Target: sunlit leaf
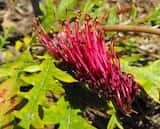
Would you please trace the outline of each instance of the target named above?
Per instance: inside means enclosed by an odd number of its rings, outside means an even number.
[[[80,114],[80,110],[76,109],[73,109],[69,104],[64,98],[61,98],[56,104],[51,106],[50,108],[44,109],[44,119],[45,123],[50,124],[60,124],[59,129],[95,129],[94,127],[89,124],[86,120],[82,118],[83,117],[78,114],[79,112]]]
[[[130,66],[128,65],[128,61],[124,59],[121,59],[122,67],[124,71],[132,73],[135,77],[135,78],[142,87],[150,97],[154,99],[156,102],[160,102],[160,84],[159,86],[160,82],[160,60],[158,60],[152,63],[147,66],[143,67],[136,67]]]
[[[17,58],[14,62],[9,62],[5,64],[0,66],[0,78],[8,77],[10,78],[14,77],[19,74],[19,73],[23,71],[23,69],[24,69],[35,64],[33,61],[32,57],[29,51],[28,50],[24,52],[18,57]]]
[[[31,74],[31,77],[26,77],[26,79],[22,78],[25,81],[30,84],[30,83],[35,85],[34,86],[29,92],[25,93],[21,92],[20,95],[27,99],[28,99],[28,103],[26,104],[24,108],[23,108],[19,111],[15,113],[16,116],[21,119],[20,123],[18,124],[21,125],[23,128],[28,129],[29,129],[30,125],[32,125],[37,128],[41,128],[45,125],[44,124],[39,115],[38,111],[39,105],[44,105],[44,107],[47,103],[47,99],[46,96],[48,91],[51,91],[56,92],[52,90],[56,89],[54,88],[56,87],[60,88],[60,87],[56,80],[53,79],[53,74],[51,71],[53,68],[53,63],[52,59],[48,59],[44,61],[41,66],[41,72],[36,74],[34,74],[33,78]],[[63,93],[63,90],[62,91]]]
[[[33,73],[31,72],[36,72],[40,71],[40,66],[38,65],[33,65],[28,67],[27,66],[24,70],[23,68],[23,71]]]
[[[59,69],[55,67],[55,68],[51,70],[54,74],[53,76],[57,79],[64,82],[68,83],[77,82],[77,80],[75,79],[70,75],[66,72]]]
[[[29,75],[23,75],[21,78],[22,80],[28,84],[34,85],[33,86],[33,87],[30,91],[26,93],[25,92],[21,92],[18,94],[27,99],[28,99],[28,103],[19,111],[18,111],[15,113],[16,117],[20,118],[21,120],[19,124],[21,126],[26,129],[28,129],[30,125],[31,125],[37,128],[42,128],[44,125],[43,121],[40,117],[38,113],[38,111],[39,105],[44,106],[46,106],[48,102],[46,96],[48,91],[52,91],[55,94],[59,95],[65,92],[58,81],[59,80],[66,82],[71,82],[76,81],[71,76],[66,73],[62,71],[57,68],[56,67],[53,62],[53,59],[48,57],[40,66],[40,72]],[[31,67],[27,67],[26,70],[32,70],[33,66],[29,66]],[[35,66],[36,70],[38,69],[39,71],[39,67]],[[56,80],[54,79],[55,77],[56,79]],[[27,111],[27,115],[26,113]]]
[[[0,129],[2,124],[6,124],[5,118],[9,118],[6,116],[6,112],[8,112],[12,106],[10,105],[12,104],[14,104],[9,101],[14,95],[17,95],[17,92],[20,86],[23,84],[19,78],[20,74],[23,73],[22,69],[26,69],[24,68],[34,64],[32,57],[29,51],[25,51],[13,62],[9,62],[5,64],[0,66],[0,77],[6,79],[0,86],[2,89],[4,84],[5,85],[7,89],[5,89],[5,92],[1,89],[4,95],[7,93],[7,95],[5,97],[6,101],[5,102],[5,108],[4,106],[0,106],[4,108],[3,113],[4,114],[0,114],[1,122]],[[16,103],[17,104],[19,101],[16,102]],[[13,114],[9,115],[12,116],[12,115]]]

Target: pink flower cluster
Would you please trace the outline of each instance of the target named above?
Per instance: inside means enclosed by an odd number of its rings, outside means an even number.
[[[75,77],[79,80],[87,83],[91,89],[95,90],[99,94],[107,99],[111,99],[114,104],[123,112],[128,112],[132,110],[131,106],[134,98],[138,92],[139,88],[138,84],[134,81],[134,77],[130,74],[125,73],[121,71],[119,58],[117,56],[114,51],[114,45],[112,39],[110,43],[110,48],[107,50],[105,46],[105,42],[104,38],[105,38],[103,30],[99,30],[98,27],[99,23],[95,20],[95,21],[87,19],[81,24],[77,21],[74,21],[73,25],[68,23],[64,25],[64,31],[57,33],[52,32],[53,38],[50,37],[41,26],[37,20],[36,25],[39,33],[38,35],[41,42],[56,59],[61,59],[68,66],[73,68],[74,73]]]

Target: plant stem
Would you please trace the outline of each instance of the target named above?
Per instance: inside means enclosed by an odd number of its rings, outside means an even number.
[[[150,27],[144,26],[130,25],[105,25],[105,31],[108,32],[106,31],[111,31],[126,32],[140,32],[153,34],[160,35],[160,29]]]

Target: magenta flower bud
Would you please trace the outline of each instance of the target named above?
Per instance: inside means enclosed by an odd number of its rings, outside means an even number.
[[[75,21],[73,26],[67,22],[64,27],[64,31],[57,33],[53,33],[53,40],[37,22],[36,26],[39,31],[38,37],[41,42],[56,59],[61,60],[69,67],[73,68],[74,74],[77,79],[84,82],[88,83],[89,87],[94,90],[99,94],[104,97],[112,100],[115,105],[121,109],[121,111],[125,113],[130,112],[132,108],[131,106],[134,98],[137,94],[139,90],[139,86],[135,81],[133,75],[125,73],[121,71],[120,62],[118,56],[115,54],[113,40],[110,41],[110,47],[108,50],[105,48],[104,31],[99,29],[98,30],[99,23],[96,21],[92,21],[87,19],[81,24],[77,21]]]

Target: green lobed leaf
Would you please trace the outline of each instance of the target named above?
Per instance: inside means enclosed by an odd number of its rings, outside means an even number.
[[[160,101],[160,84],[159,86],[160,82],[160,60],[158,60],[152,63],[147,66],[143,67],[136,67],[130,66],[128,65],[128,61],[124,59],[122,59],[121,58],[122,68],[125,72],[129,72],[132,73],[135,77],[135,78],[137,81],[151,98],[152,98],[157,102],[159,103]]]
[[[80,113],[80,110],[76,109],[73,109],[66,100],[62,97],[63,98],[60,98],[56,104],[51,106],[50,108],[46,109],[44,109],[44,119],[45,123],[50,124],[60,124],[59,129],[96,129],[88,123],[88,122],[79,115],[77,114]]]
[[[0,87],[3,88],[4,83],[8,82],[10,82],[6,84],[7,88],[8,88],[7,91],[7,96],[5,96],[5,99],[7,100],[11,100],[9,99],[13,97],[13,96],[17,94],[18,88],[19,90],[20,85],[23,85],[20,79],[19,78],[19,77],[23,72],[24,74],[23,69],[30,66],[35,64],[34,63],[31,55],[29,51],[28,50],[24,52],[19,56],[18,57],[14,62],[9,62],[5,64],[0,66],[0,78],[5,78],[5,80],[4,82],[0,84]],[[12,114],[11,114],[8,116],[6,116],[6,114],[10,109],[11,108],[10,101],[6,101],[5,105],[3,108],[4,108],[3,113],[0,117],[0,127],[1,129],[1,125],[4,124],[4,121],[6,117],[9,118],[7,117],[11,117],[13,118]]]
[[[50,91],[52,92],[55,93],[53,94],[58,96],[64,93],[64,89],[63,89],[58,81],[59,80],[65,82],[74,82],[75,80],[72,76],[63,71],[58,69],[53,62],[54,62],[54,58],[53,60],[50,56],[47,56],[45,60],[40,65],[40,71],[39,68],[39,66],[35,65],[28,67],[24,70],[30,72],[37,71],[37,69],[39,70],[39,71],[40,72],[29,74],[31,75],[22,75],[21,78],[24,82],[28,84],[33,85],[33,88],[28,92],[23,92],[19,91],[19,95],[27,99],[28,101],[28,103],[19,111],[15,112],[15,116],[21,119],[20,123],[18,124],[22,127],[26,129],[30,129],[29,128],[31,125],[36,128],[41,128],[43,127],[45,123],[44,122],[41,118],[39,114],[39,106],[49,106],[48,103],[47,97],[46,96],[49,90]],[[33,70],[30,68],[35,68],[36,70],[31,71]]]
[[[43,120],[40,118],[38,109],[40,104],[42,106],[48,105],[47,104],[47,100],[46,95],[48,91],[52,91],[55,90],[56,87],[60,88],[59,83],[57,83],[57,81],[53,79],[53,74],[52,69],[54,69],[53,60],[50,58],[49,58],[45,60],[44,61],[41,65],[41,72],[33,74],[33,76],[31,75],[30,77],[22,78],[25,82],[29,83],[34,85],[32,89],[28,92],[26,93],[20,92],[20,95],[25,98],[28,99],[28,103],[19,111],[15,112],[16,117],[20,118],[21,120],[19,124],[22,127],[26,129],[29,129],[30,125],[34,126],[36,128],[42,128],[44,125]],[[63,92],[64,92],[63,88],[62,91]]]

